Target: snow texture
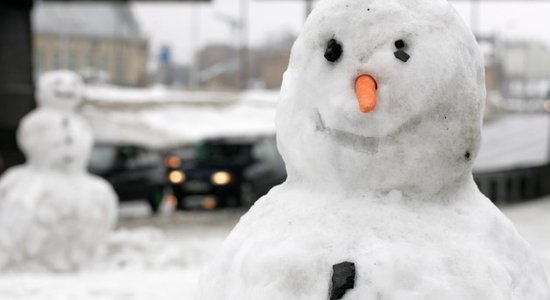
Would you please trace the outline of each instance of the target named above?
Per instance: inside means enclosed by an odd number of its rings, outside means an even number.
[[[67,111],[72,111],[82,103],[84,88],[84,84],[81,78],[74,72],[66,70],[46,72],[41,76],[38,85],[37,101],[39,106],[55,108]]]
[[[17,133],[18,143],[27,158],[27,164],[9,169],[0,179],[0,270],[19,271],[47,270],[54,271],[70,271],[78,269],[96,255],[96,251],[106,239],[115,223],[117,198],[111,186],[101,178],[87,174],[86,167],[93,142],[91,130],[84,120],[71,111],[80,100],[82,82],[76,75],[63,71],[45,75],[40,79],[38,96],[40,107],[23,118]]]
[[[237,211],[223,210],[205,213],[189,212],[153,217],[148,217],[148,207],[144,204],[124,203],[120,209],[120,222],[122,229],[115,232],[107,243],[107,248],[100,261],[90,269],[85,269],[76,274],[24,273],[12,274],[3,274],[0,279],[0,300],[175,300],[191,300],[196,293],[197,281],[202,266],[218,252],[223,240],[235,225],[243,212]],[[545,258],[547,270],[550,270],[550,242],[547,237],[550,226],[550,220],[547,216],[550,206],[550,198],[530,202],[504,208],[504,213],[512,220],[519,230]],[[162,230],[163,234],[149,228],[139,228],[143,226],[154,226]],[[157,251],[156,259],[150,254]]]
[[[76,273],[61,273],[57,274],[32,272],[6,273],[0,275],[0,300],[173,300],[177,299],[190,300],[195,293],[200,268],[215,255],[224,239],[237,222],[243,211],[239,210],[225,210],[206,212],[180,212],[176,214],[162,214],[151,218],[146,204],[129,202],[121,205],[119,212],[119,229],[113,232],[98,253],[97,258]]]
[[[241,220],[227,239],[220,254],[202,276],[196,299],[205,300],[235,299],[328,299],[333,265],[346,261],[355,263],[356,272],[355,288],[347,291],[342,299],[478,300],[483,299],[548,300],[550,295],[543,267],[529,246],[519,235],[513,226],[488,199],[478,191],[471,174],[473,161],[478,153],[485,92],[482,56],[473,36],[448,2],[441,0],[323,0],[309,17],[301,34],[293,47],[288,70],[285,74],[277,116],[278,145],[287,167],[288,179],[259,200]],[[355,79],[360,74],[370,74],[377,82],[378,103],[374,111],[364,114],[360,112],[353,88]],[[337,39],[343,46],[343,55],[334,62],[327,61],[323,55],[330,39]],[[394,55],[398,39],[407,45],[402,49],[411,57],[405,62]]]
[[[170,148],[198,142],[206,138],[214,138],[222,136],[249,136],[254,137],[258,136],[273,135],[275,131],[274,121],[278,94],[270,91],[249,91],[244,93],[184,91],[170,90],[158,87],[145,89],[116,88],[108,86],[89,86],[86,93],[87,100],[81,111],[83,116],[89,120],[97,140],[103,142],[122,144],[137,144],[152,148]]]

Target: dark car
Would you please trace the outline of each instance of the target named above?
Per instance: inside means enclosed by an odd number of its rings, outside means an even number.
[[[208,209],[216,207],[251,205],[261,196],[265,194],[274,186],[283,182],[286,176],[284,164],[277,150],[274,137],[267,138],[223,138],[206,140],[194,147],[194,156],[192,160],[183,160],[178,168],[171,168],[167,175],[177,201],[179,209],[187,209],[198,206]],[[177,160],[172,156],[168,156],[167,165],[177,166]]]
[[[141,147],[132,145],[96,144],[93,149],[89,165],[90,172],[106,179],[113,187],[118,196],[120,201],[147,201],[153,212],[157,212],[163,199],[167,184],[165,175],[166,171],[161,153]]]

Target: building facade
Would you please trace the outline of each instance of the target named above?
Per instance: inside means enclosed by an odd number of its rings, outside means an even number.
[[[46,71],[61,69],[68,69],[78,72],[87,80],[129,86],[139,86],[147,84],[147,63],[149,56],[147,39],[141,34],[140,29],[129,7],[125,4],[101,2],[65,3],[55,2],[51,3],[37,3],[33,14],[34,28],[34,58],[35,72],[39,74]]]

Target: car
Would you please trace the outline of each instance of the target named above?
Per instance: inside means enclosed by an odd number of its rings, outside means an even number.
[[[146,201],[149,205],[153,213],[157,212],[164,198],[167,187],[168,186],[165,175],[166,171],[163,161],[163,154],[157,151],[148,149],[137,145],[120,145],[104,143],[94,144],[88,168],[91,173],[102,177],[112,185],[121,202],[134,201]]]
[[[0,153],[0,173],[1,175],[4,171],[4,161],[2,156]]]
[[[177,202],[177,209],[189,209],[199,207],[206,209],[212,209],[217,207],[238,206],[250,206],[261,196],[267,193],[272,187],[281,183],[286,179],[286,172],[283,161],[277,150],[274,137],[251,138],[219,138],[206,140],[193,147],[194,154],[192,159],[186,159],[180,160],[177,156],[171,155],[167,156],[166,161],[168,168],[167,177]]]

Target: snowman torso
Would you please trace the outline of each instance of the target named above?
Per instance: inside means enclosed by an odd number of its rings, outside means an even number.
[[[2,239],[0,243],[0,266],[5,269],[15,271],[43,270],[66,271],[75,270],[91,262],[100,243],[106,238],[115,222],[116,196],[110,186],[102,180],[84,173],[75,173],[70,175],[57,171],[37,169],[27,165],[10,169],[2,178],[0,185],[0,224]]]
[[[358,299],[547,300],[550,296],[544,272],[536,257],[507,220],[478,190],[471,175],[473,161],[478,154],[485,93],[483,60],[474,37],[448,2],[443,0],[322,0],[308,18],[303,31],[293,46],[288,69],[285,74],[276,118],[278,147],[285,162],[288,175],[287,181],[259,201],[242,219],[228,238],[220,255],[202,276],[198,300],[238,299]]]
[[[328,299],[333,265],[343,261],[354,261],[356,270],[355,287],[346,293],[344,299],[409,299],[413,300],[440,299],[456,300],[495,299],[545,299],[543,274],[533,254],[526,244],[492,204],[474,189],[463,196],[472,198],[459,202],[449,203],[445,201],[431,206],[417,205],[391,193],[387,196],[373,199],[367,196],[341,201],[339,195],[313,194],[308,191],[286,191],[283,185],[262,198],[240,222],[225,243],[222,253],[202,278],[203,285],[196,299],[282,299]]]

